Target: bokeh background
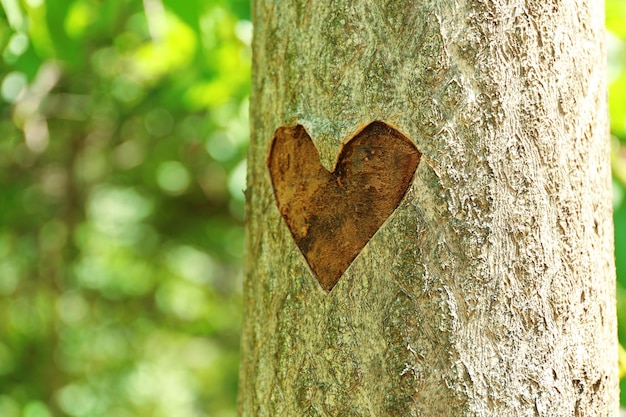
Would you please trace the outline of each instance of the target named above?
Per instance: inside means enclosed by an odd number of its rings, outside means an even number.
[[[0,0],[0,376],[0,417],[101,416],[113,417],[148,416],[182,417],[235,415],[241,309],[245,160],[247,144],[252,31],[248,1],[190,0]]]
[[[155,416],[172,417],[235,416],[241,308],[245,171],[247,150],[252,28],[248,0],[0,0],[0,417],[118,417]],[[626,0],[607,0],[607,12],[613,172],[620,341],[626,345]],[[626,351],[622,350],[622,377],[626,380]],[[626,382],[621,401],[626,405]]]

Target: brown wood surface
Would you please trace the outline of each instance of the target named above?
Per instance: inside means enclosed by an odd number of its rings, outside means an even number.
[[[405,195],[420,159],[420,153],[412,142],[396,130],[381,122],[372,122],[342,147],[334,169],[331,173],[321,165],[316,147],[302,125],[291,127],[281,127],[276,131],[267,161],[279,210],[286,222],[295,241],[325,291],[330,291],[362,249],[395,209]]]

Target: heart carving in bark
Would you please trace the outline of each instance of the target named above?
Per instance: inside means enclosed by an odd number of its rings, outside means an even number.
[[[333,171],[329,172],[321,165],[316,147],[302,125],[278,128],[271,143],[267,162],[278,207],[297,245],[323,288],[329,292],[370,239],[396,208],[408,190],[421,156],[414,144],[401,133],[382,122],[377,121],[370,124],[342,146]]]

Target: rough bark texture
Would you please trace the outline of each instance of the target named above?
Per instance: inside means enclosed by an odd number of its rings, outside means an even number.
[[[248,177],[248,243],[239,409],[242,416],[617,416],[616,329],[608,135],[605,86],[603,4],[600,0],[461,0],[457,1],[361,0],[255,0],[253,6],[255,28],[251,142]],[[331,172],[342,144],[372,121],[381,120],[406,135],[423,155],[404,200],[360,252],[330,293],[323,289],[310,270],[276,205],[266,159],[275,130],[282,126],[303,125],[318,149],[323,166]]]

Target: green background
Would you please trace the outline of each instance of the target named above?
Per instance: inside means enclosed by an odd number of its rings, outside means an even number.
[[[226,417],[235,415],[241,305],[245,163],[249,131],[248,120],[252,29],[248,0],[0,0],[0,313],[0,417],[103,416]],[[626,343],[626,0],[607,1],[609,68],[620,337]]]

